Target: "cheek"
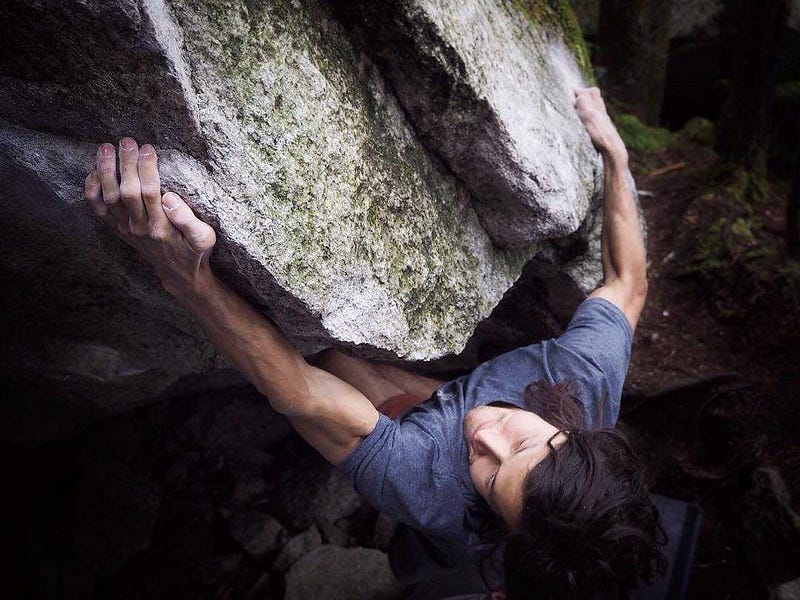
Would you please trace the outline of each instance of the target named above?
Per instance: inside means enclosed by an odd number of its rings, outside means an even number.
[[[486,471],[485,466],[482,466],[482,461],[478,460],[470,466],[470,476],[473,484],[476,489],[483,498],[486,499],[485,481],[486,477]]]

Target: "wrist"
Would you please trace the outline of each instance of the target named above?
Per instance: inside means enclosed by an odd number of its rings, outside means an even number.
[[[196,273],[184,277],[176,278],[162,278],[162,286],[181,304],[185,306],[189,306],[208,298],[213,294],[219,283],[208,262],[200,265]]]

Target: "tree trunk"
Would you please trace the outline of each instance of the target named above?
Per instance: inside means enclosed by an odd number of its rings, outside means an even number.
[[[728,99],[722,109],[717,128],[717,151],[724,160],[740,164],[758,174],[765,174],[771,119],[771,112],[774,102],[774,87],[777,67],[776,54],[779,39],[785,26],[789,11],[789,0],[732,0],[730,8],[738,35],[733,41],[732,56],[734,77]]]
[[[619,103],[624,111],[633,114],[649,125],[659,125],[663,99],[669,40],[669,27],[671,2],[667,0],[602,0],[597,34],[598,48],[596,57],[602,84],[609,96]]]

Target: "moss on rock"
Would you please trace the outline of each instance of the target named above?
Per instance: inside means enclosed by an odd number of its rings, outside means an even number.
[[[535,26],[542,27],[561,35],[565,43],[572,52],[581,71],[588,84],[594,85],[596,81],[592,67],[590,52],[582,33],[576,16],[567,0],[513,0],[528,17]]]
[[[628,114],[622,114],[614,118],[615,124],[624,142],[629,150],[644,152],[652,152],[661,150],[665,148],[670,138],[670,132],[662,128],[648,126],[642,123],[636,116]]]
[[[695,143],[713,149],[716,136],[716,131],[714,123],[707,119],[700,117],[695,117],[688,120],[678,134],[688,140]]]

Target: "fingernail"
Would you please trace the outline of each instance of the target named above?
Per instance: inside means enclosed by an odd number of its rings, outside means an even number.
[[[111,156],[113,153],[113,147],[109,144],[104,144],[101,146],[102,154],[105,156]]]
[[[96,173],[97,172],[92,171],[88,176],[87,181],[89,185],[94,186],[98,185],[99,183],[98,177]]]
[[[129,138],[124,138],[120,141],[120,145],[121,149],[128,151],[133,149],[135,147],[135,143],[133,139]]]
[[[154,153],[154,148],[149,144],[143,144],[140,149],[140,155],[144,157],[150,156],[150,155]]]
[[[179,200],[177,196],[172,193],[169,193],[164,195],[162,199],[162,203],[163,207],[167,210],[173,210],[179,206]]]

